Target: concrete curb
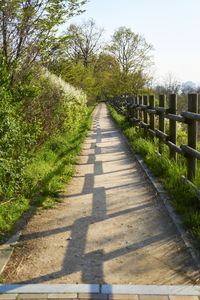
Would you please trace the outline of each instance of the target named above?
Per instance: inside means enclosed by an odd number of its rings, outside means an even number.
[[[195,287],[193,286],[171,286],[167,285],[163,286],[151,285],[103,285],[102,288],[102,294],[125,294],[152,295],[169,295],[198,296],[200,295],[200,286]]]
[[[12,254],[14,247],[14,246],[18,241],[20,236],[20,232],[11,237],[7,242],[0,247],[0,274],[2,273]]]
[[[0,294],[32,294],[51,293],[99,293],[100,291],[100,286],[97,284],[13,284],[7,285],[0,285]]]
[[[25,284],[12,284],[10,285],[0,285],[0,294],[48,294],[53,293],[53,294],[76,293],[85,293],[105,295],[124,295],[161,295],[194,296],[200,296],[200,286],[176,286],[164,285],[160,286],[154,285],[110,285],[102,284],[104,285],[94,284]]]

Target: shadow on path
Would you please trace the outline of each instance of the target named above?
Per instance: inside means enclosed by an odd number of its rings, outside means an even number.
[[[127,159],[115,158],[114,153],[121,154],[123,150],[120,144],[105,146],[107,145],[100,146],[99,143],[105,143],[105,139],[118,137],[117,129],[110,128],[101,130],[99,123],[100,116],[102,108],[102,104],[100,104],[94,120],[93,131],[87,138],[93,142],[86,141],[85,145],[91,145],[90,149],[94,149],[94,154],[89,154],[88,159],[85,165],[94,164],[94,172],[89,174],[85,174],[84,184],[81,193],[76,193],[69,195],[63,195],[62,197],[71,199],[83,195],[92,194],[92,211],[91,215],[78,218],[71,226],[65,226],[51,230],[47,230],[29,234],[25,234],[21,236],[21,241],[26,241],[70,231],[70,239],[62,266],[60,270],[41,276],[33,277],[32,279],[19,282],[20,284],[37,283],[41,283],[57,279],[81,271],[82,275],[82,282],[91,284],[96,283],[105,284],[104,267],[104,263],[131,253],[161,241],[166,244],[172,240],[177,238],[177,232],[167,234],[164,229],[158,233],[156,232],[150,236],[128,244],[112,251],[105,253],[103,249],[99,248],[98,250],[86,253],[86,246],[89,228],[93,224],[99,224],[100,227],[102,221],[109,220],[111,223],[114,218],[132,213],[132,214],[141,212],[146,209],[152,209],[153,203],[152,201],[133,207],[122,209],[116,212],[108,213],[107,206],[107,192],[112,190],[118,193],[117,189],[119,190],[128,188],[137,189],[144,186],[144,182],[140,180],[130,183],[123,183],[123,176],[121,182],[111,186],[103,186],[95,187],[95,181],[97,176],[106,175],[114,176],[117,172],[125,171],[124,176],[135,176],[134,171],[130,174],[130,167],[127,167],[128,163]],[[111,163],[119,160],[121,170],[103,171],[103,161],[97,159],[97,155],[113,153],[113,157],[104,161]],[[182,261],[176,271],[181,272],[184,262]],[[84,176],[75,176],[77,178]],[[81,237],[80,234],[80,227],[81,229]],[[110,237],[112,240],[112,233]],[[123,231],[121,234],[124,235]]]

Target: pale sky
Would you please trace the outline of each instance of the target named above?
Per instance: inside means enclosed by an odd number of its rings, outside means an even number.
[[[86,12],[80,16],[72,18],[71,23],[81,23],[81,21],[93,18],[97,26],[104,27],[106,40],[109,40],[110,37],[118,27],[123,26],[130,28],[133,32],[138,33],[144,36],[148,43],[152,44],[155,50],[153,51],[155,66],[155,77],[160,83],[168,73],[172,73],[176,79],[182,82],[188,81],[192,81],[200,85],[200,0],[90,0],[85,6]]]

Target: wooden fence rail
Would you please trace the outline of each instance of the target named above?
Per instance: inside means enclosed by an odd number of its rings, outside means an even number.
[[[197,122],[200,121],[200,114],[198,114],[198,94],[188,94],[188,112],[184,111],[177,115],[177,95],[172,93],[169,97],[169,107],[165,108],[166,98],[163,94],[159,96],[159,106],[155,106],[155,96],[138,96],[126,98],[108,98],[108,102],[120,113],[126,116],[133,125],[144,129],[146,137],[150,136],[153,141],[156,136],[159,140],[159,151],[162,155],[164,144],[168,146],[170,151],[170,157],[176,161],[177,161],[177,153],[185,157],[187,161],[187,178],[190,180],[196,178],[197,166],[197,159],[200,159],[200,152],[197,151]],[[187,145],[181,144],[179,148],[177,145],[177,121],[187,125],[187,136],[188,138]],[[169,119],[169,134],[166,134],[165,129],[165,119]]]

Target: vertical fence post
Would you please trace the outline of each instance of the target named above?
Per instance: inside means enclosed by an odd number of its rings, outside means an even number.
[[[165,113],[161,112],[159,114],[159,130],[163,132],[164,134],[165,132],[165,123],[164,114]],[[159,95],[159,107],[165,107],[165,99],[166,99],[165,95]],[[164,145],[161,138],[159,138],[159,153],[162,153],[163,151]]]
[[[148,103],[147,99],[148,99],[146,95],[144,96],[143,97],[143,103],[144,105],[148,105]],[[148,121],[147,114],[146,110],[144,110],[144,122],[147,123]]]
[[[146,108],[143,113],[144,123],[148,124],[148,113],[147,115]],[[143,103],[144,105],[148,105],[148,99],[146,95],[144,96],[143,97]],[[145,136],[147,139],[148,134],[147,133],[147,129],[145,126],[144,131]]]
[[[131,101],[131,97],[128,97],[128,100],[126,104],[127,117],[128,121],[130,119],[131,109],[130,111]]]
[[[135,118],[138,119],[138,111],[135,106]],[[135,96],[135,104],[138,104],[139,100],[138,102],[138,96]]]
[[[176,128],[176,121],[170,119],[169,124],[169,139],[172,143],[176,144],[177,131]],[[171,94],[169,100],[169,113],[174,114],[176,114],[177,106],[177,95],[175,94]],[[176,151],[170,148],[170,158],[175,159],[173,160],[177,161],[177,155]]]
[[[134,105],[133,110],[133,117],[136,119],[138,119],[138,111]],[[136,96],[134,96],[134,104],[138,104],[138,97]],[[133,123],[135,127],[137,124],[138,123],[134,121]]]
[[[135,103],[136,99],[135,101],[135,96],[133,96],[132,100],[132,104],[133,104],[131,111],[132,109],[132,117],[135,118],[135,106],[134,108]],[[133,126],[135,126],[135,122],[133,120],[132,122]]]
[[[141,109],[139,112],[139,120],[142,121],[143,121],[143,114]],[[141,96],[139,96],[139,105],[143,104],[142,103],[143,97]]]
[[[129,119],[131,123],[131,119],[133,116],[132,106],[133,102],[134,101],[132,95],[130,98],[130,102],[129,113],[130,118]]]
[[[127,102],[126,108],[127,112],[127,119],[130,120],[131,116],[131,107],[130,109],[131,103],[131,97],[128,97]]]
[[[155,127],[155,118],[154,114],[150,113],[150,129],[154,131]],[[149,96],[149,107],[150,109],[154,109],[155,103],[155,99],[154,95],[150,95],[152,96]]]
[[[196,150],[197,136],[197,121],[195,120],[190,120],[189,124],[188,125],[188,146],[189,146]],[[190,179],[190,180],[196,177],[196,173],[197,163],[196,158],[190,155],[188,155],[187,164],[188,179]],[[188,110],[189,112],[198,113],[198,95],[196,94],[189,94],[188,97]]]

